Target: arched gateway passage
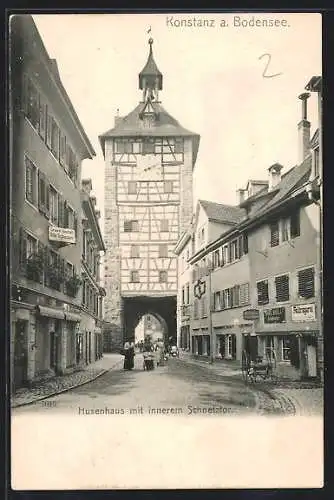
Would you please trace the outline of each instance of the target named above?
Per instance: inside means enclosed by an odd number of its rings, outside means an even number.
[[[176,297],[161,297],[163,298],[148,297],[142,296],[144,297],[138,297],[124,298],[123,307],[123,340],[124,342],[128,340],[135,341],[135,330],[140,320],[144,315],[149,314],[157,318],[161,322],[165,344],[176,343],[177,328],[176,327]]]

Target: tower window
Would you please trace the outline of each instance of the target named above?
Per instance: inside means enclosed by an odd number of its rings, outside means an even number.
[[[131,258],[139,258],[139,251],[140,247],[137,245],[132,245],[131,248]]]
[[[175,152],[176,154],[185,152],[184,151],[184,142],[183,138],[176,138],[175,141]]]
[[[125,220],[124,223],[124,232],[138,232],[139,230],[139,221],[137,220]]]
[[[140,282],[139,273],[140,272],[136,270],[132,270],[130,275],[130,279],[132,283],[136,283]]]
[[[135,181],[129,181],[128,184],[128,194],[137,194],[137,182]]]
[[[151,140],[147,139],[149,140],[144,140],[142,144],[142,150],[143,154],[151,154],[155,152],[155,144],[154,140]]]
[[[168,249],[167,245],[160,245],[159,248],[159,256],[160,258],[164,258],[168,257]]]
[[[120,140],[116,141],[116,153],[124,154],[125,153],[132,153],[133,151],[133,144],[131,141],[125,140]]]
[[[169,223],[168,219],[162,219],[160,222],[160,231],[163,232],[168,232],[169,228],[168,225],[168,221]]]
[[[164,181],[164,193],[168,193],[168,194],[173,192],[173,182],[171,181]]]
[[[162,283],[167,283],[168,279],[168,275],[167,271],[162,270],[164,271],[159,271],[159,282]]]

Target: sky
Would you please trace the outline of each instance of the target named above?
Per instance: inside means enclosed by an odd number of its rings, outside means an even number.
[[[283,173],[295,165],[298,160],[298,140],[297,125],[301,118],[301,102],[298,97],[312,76],[321,74],[321,15],[316,13],[219,14],[164,14],[83,14],[33,15],[34,20],[50,57],[56,59],[62,81],[83,126],[96,152],[95,159],[83,161],[83,178],[91,178],[98,207],[101,211],[101,227],[103,232],[104,190],[104,161],[98,136],[114,126],[114,118],[118,109],[121,116],[127,115],[141,100],[142,95],[138,87],[138,74],[144,67],[148,54],[148,38],[152,35],[154,58],[164,78],[160,98],[165,109],[185,127],[201,136],[198,156],[194,171],[194,207],[198,198],[236,205],[236,189],[246,187],[248,179],[268,179],[268,167],[277,161],[284,166]],[[287,26],[272,27],[238,26],[237,15],[244,21],[276,19],[286,21]],[[312,94],[308,102],[308,117],[311,122],[311,136],[318,126],[317,103],[316,95]],[[194,21],[195,17],[196,26],[181,26],[179,20]],[[204,19],[208,21],[206,26],[199,26]]]

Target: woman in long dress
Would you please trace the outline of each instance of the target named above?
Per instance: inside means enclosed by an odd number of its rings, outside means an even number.
[[[134,348],[134,344],[131,342],[126,342],[124,345],[124,369],[127,370],[131,370],[134,366],[134,355],[135,357]]]

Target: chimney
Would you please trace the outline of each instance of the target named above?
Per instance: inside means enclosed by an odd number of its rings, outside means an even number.
[[[268,192],[272,191],[280,182],[281,180],[281,171],[283,167],[283,166],[278,163],[274,163],[268,170],[269,172],[269,181]]]
[[[302,163],[309,153],[310,149],[310,123],[307,119],[307,99],[310,97],[310,93],[303,93],[298,97],[302,102],[302,118],[298,125],[298,164]]]
[[[240,205],[245,201],[246,190],[244,189],[239,189],[236,191],[237,197],[237,204]]]
[[[115,128],[118,124],[122,119],[123,118],[119,116],[119,109],[117,109],[117,113],[114,119],[114,122]]]
[[[89,195],[92,189],[92,183],[91,179],[82,179],[81,186],[82,184],[82,190]]]

